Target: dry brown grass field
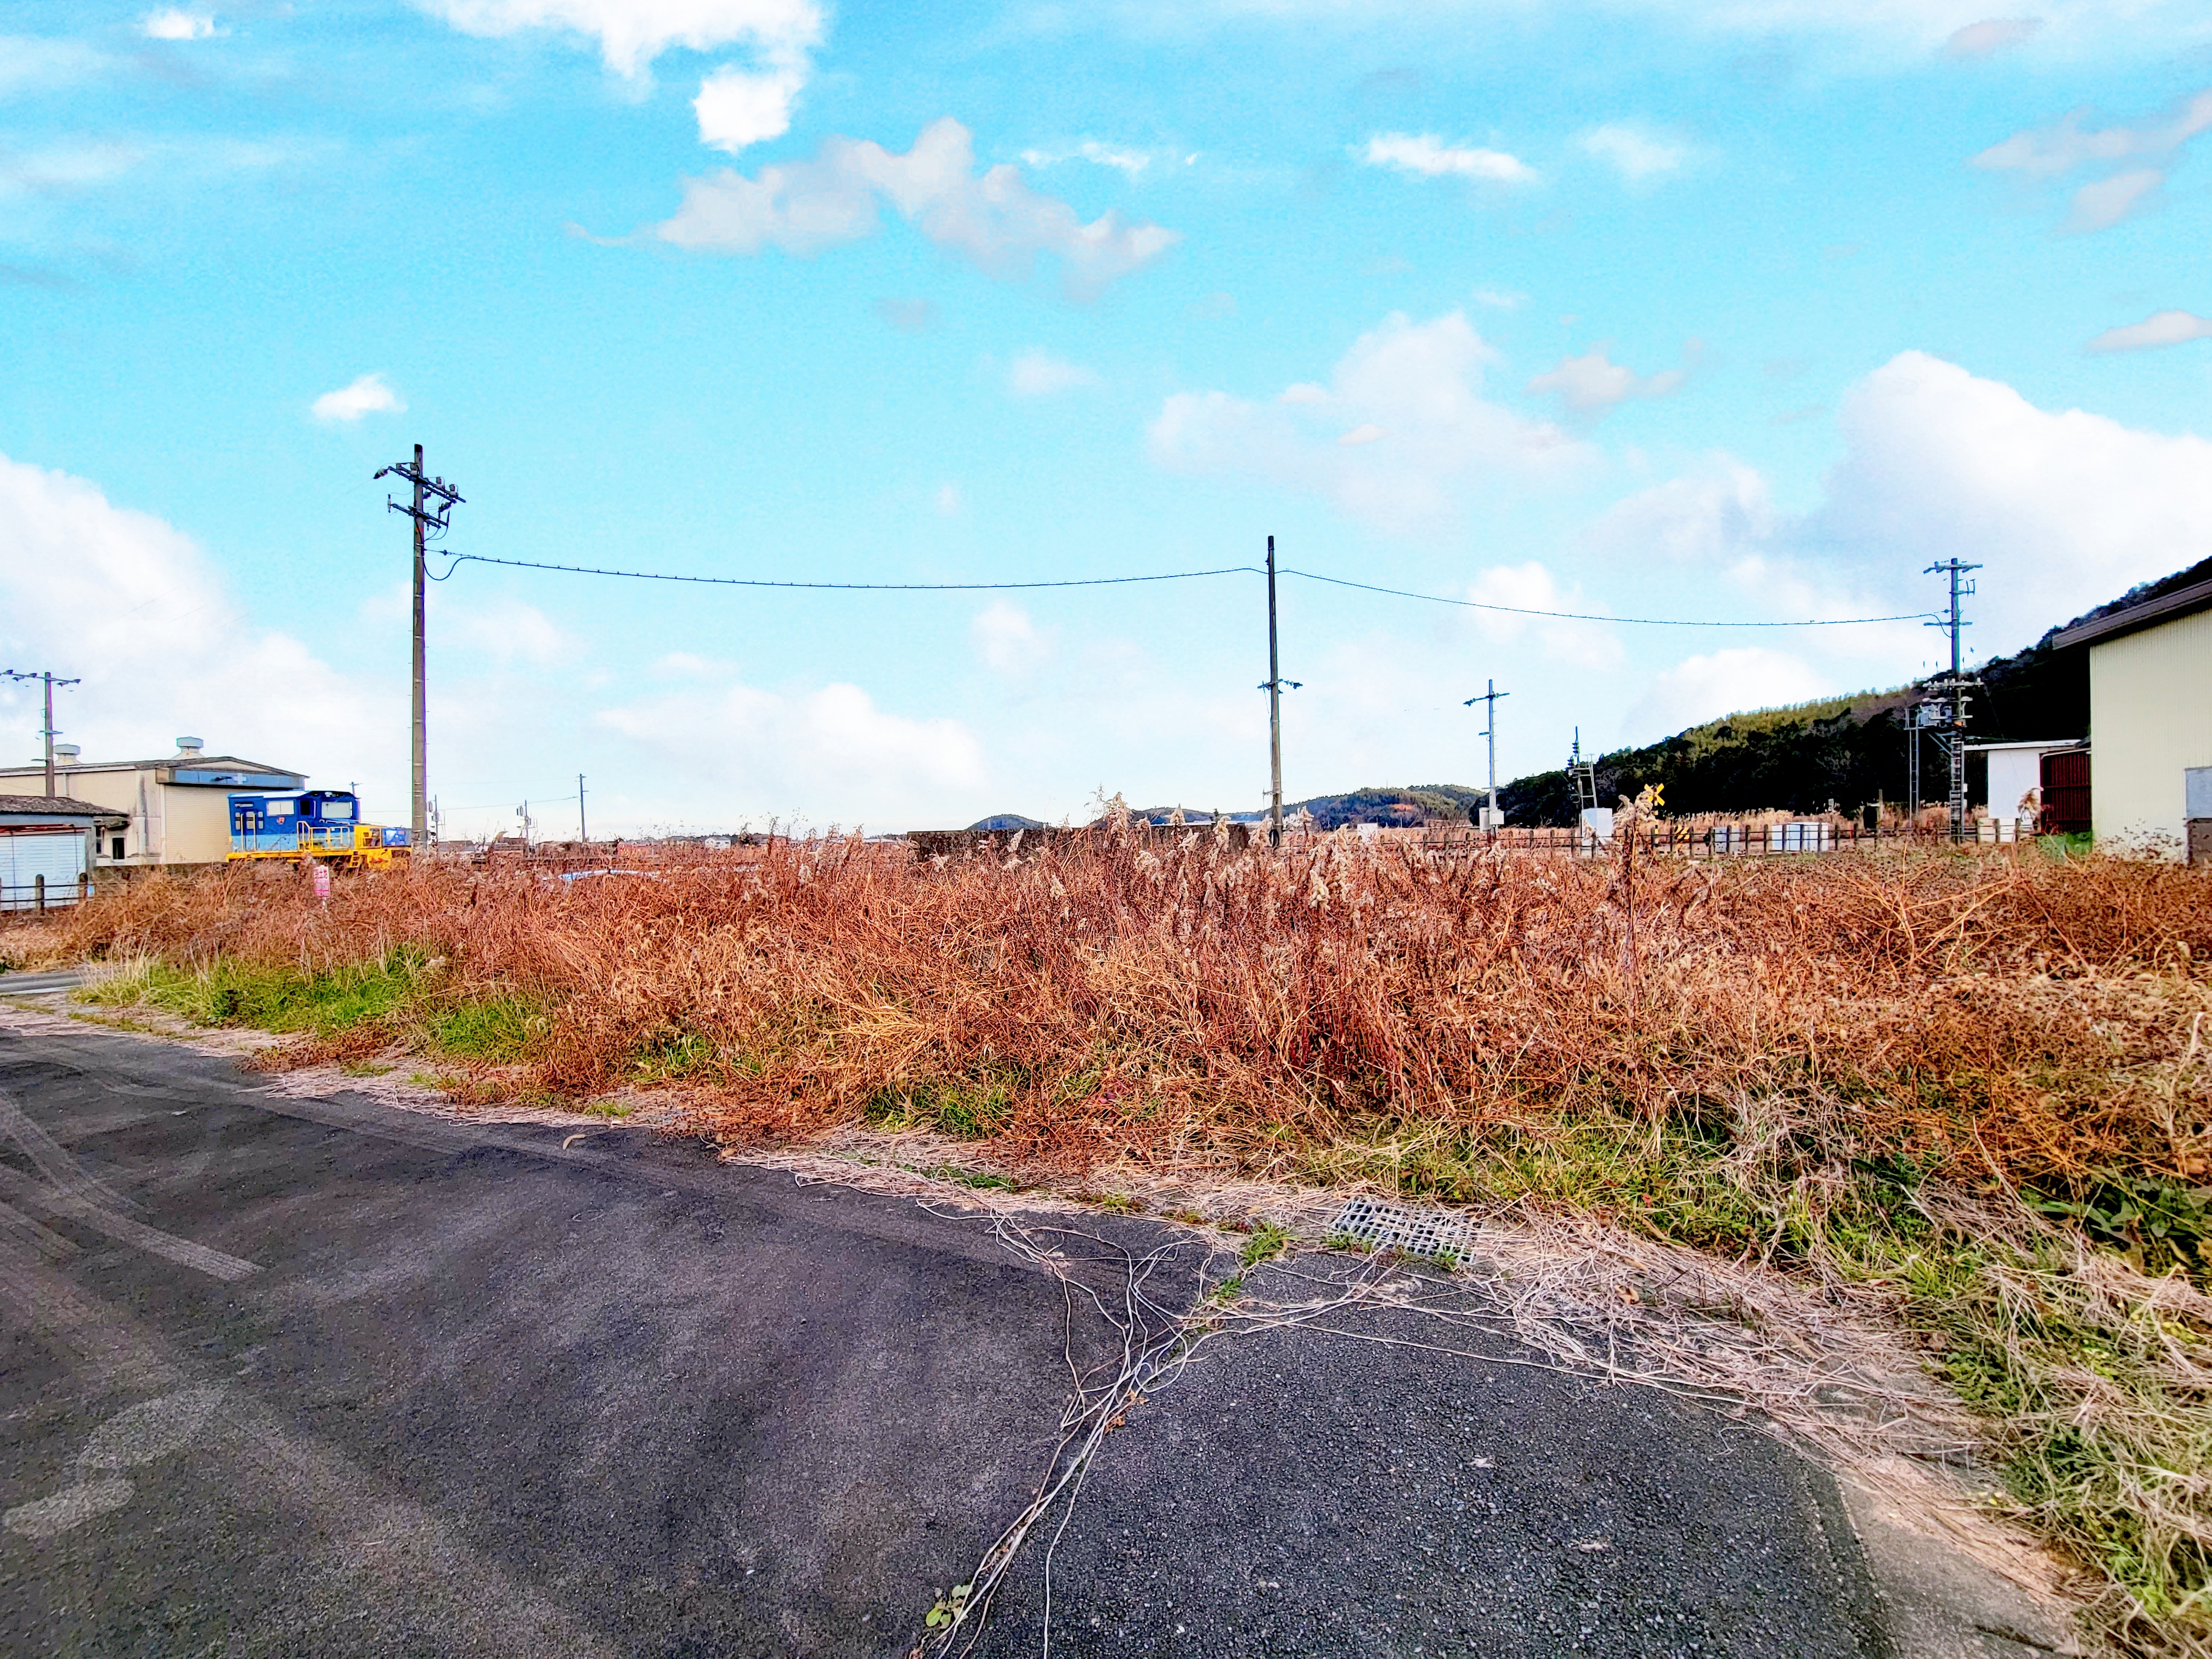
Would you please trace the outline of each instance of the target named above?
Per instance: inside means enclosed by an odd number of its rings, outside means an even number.
[[[22,963],[92,958],[129,966],[100,995],[296,1033],[267,1063],[368,1062],[411,1054],[461,1100],[606,1101],[640,1086],[677,1094],[688,1127],[729,1144],[802,1143],[859,1126],[928,1129],[971,1143],[1008,1179],[1078,1186],[1100,1168],[1136,1168],[1375,1188],[1472,1205],[1550,1206],[1878,1299],[1984,1425],[2008,1506],[2083,1570],[2098,1638],[2130,1651],[2212,1654],[2212,1303],[2202,1292],[2212,1264],[2212,871],[2033,848],[1713,860],[1456,853],[1336,836],[1281,854],[1234,851],[1206,831],[1149,841],[1109,830],[1030,856],[915,861],[852,840],[662,857],[639,873],[580,877],[435,865],[342,878],[325,904],[301,877],[229,872],[142,881],[70,913],[0,932],[0,951]]]

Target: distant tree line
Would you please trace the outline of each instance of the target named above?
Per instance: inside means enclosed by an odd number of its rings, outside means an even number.
[[[1850,813],[1878,801],[1898,804],[1908,799],[1908,712],[1922,694],[1917,686],[1736,715],[1697,726],[1650,745],[1613,751],[1595,760],[1594,775],[1599,804],[1610,805],[1654,783],[1663,786],[1665,809],[1669,815],[1782,811],[1811,814],[1835,807]],[[2088,704],[2086,650],[2054,651],[2049,635],[2012,656],[1990,659],[1978,670],[1983,689],[1969,700],[1970,741],[2077,739],[2088,734]],[[1500,805],[1510,825],[1566,825],[1576,822],[1577,805],[1573,782],[1565,768],[1515,780],[1500,788]],[[1923,738],[1923,799],[1940,799],[1948,789],[1938,747]],[[1969,757],[1969,800],[1984,805],[1987,765]]]

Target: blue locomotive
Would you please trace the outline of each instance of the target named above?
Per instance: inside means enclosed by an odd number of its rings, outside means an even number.
[[[358,799],[351,792],[311,790],[229,794],[230,860],[308,858],[352,864],[386,864],[410,846],[410,831],[401,827],[361,823]]]

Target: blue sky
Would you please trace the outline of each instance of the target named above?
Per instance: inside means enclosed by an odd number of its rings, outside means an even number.
[[[113,9],[17,0],[0,47],[0,653],[82,677],[59,721],[91,757],[161,751],[177,734],[362,787],[374,816],[405,815],[406,538],[368,475],[416,442],[465,495],[449,544],[489,557],[822,580],[1023,580],[1255,563],[1272,532],[1288,565],[1387,586],[1541,609],[1736,622],[1913,611],[1934,603],[1931,558],[1980,561],[1972,644],[1986,654],[2212,550],[2212,18],[2201,4],[1790,0],[827,7],[807,0],[477,0]],[[434,590],[432,782],[454,831],[489,831],[589,774],[595,831],[789,819],[885,828],[1083,811],[1094,789],[1248,811],[1266,786],[1264,599],[1256,579],[1007,595],[800,594],[670,587],[475,566]],[[1480,717],[1459,704],[1496,678],[1505,775],[1558,764],[1572,730],[1608,746],[1729,710],[1908,678],[1936,648],[1923,628],[1671,629],[1510,617],[1285,581],[1285,782],[1294,796],[1375,782],[1480,781]],[[28,758],[37,716],[11,692],[0,715]]]

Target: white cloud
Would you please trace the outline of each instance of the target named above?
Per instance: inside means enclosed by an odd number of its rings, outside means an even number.
[[[636,76],[668,48],[678,46],[703,52],[744,43],[765,57],[807,52],[821,39],[824,15],[816,0],[416,0],[428,10],[467,34],[495,38],[534,28],[561,29],[598,39],[607,67],[624,76]]]
[[[1582,356],[1571,356],[1528,381],[1527,390],[1533,393],[1555,395],[1566,408],[1578,414],[1600,416],[1629,398],[1659,398],[1678,391],[1686,380],[1687,368],[1671,368],[1641,376],[1609,359],[1609,343],[1600,343]],[[1694,362],[1699,344],[1692,340],[1686,351],[1686,359]]]
[[[957,516],[963,510],[964,503],[963,493],[957,483],[948,481],[940,485],[933,498],[934,509],[942,516],[950,517]]]
[[[210,15],[172,7],[158,9],[147,15],[141,21],[141,32],[147,39],[182,41],[210,38],[217,33],[216,22]]]
[[[1013,604],[1000,599],[976,615],[970,625],[971,640],[979,656],[989,667],[1002,673],[1018,674],[1034,671],[1051,654],[1051,641],[1037,629],[1029,615]]]
[[[1956,59],[1981,59],[2025,43],[2043,27],[2043,19],[2031,16],[1984,20],[1959,27],[1948,38],[1943,47],[1943,56]]]
[[[808,79],[807,67],[803,63],[757,70],[723,67],[704,79],[694,104],[701,143],[734,154],[752,144],[781,137],[790,129],[793,102]]]
[[[1490,308],[1505,310],[1515,310],[1526,302],[1527,295],[1516,291],[1490,289],[1477,289],[1470,296],[1475,304]]]
[[[1467,588],[1466,598],[1478,604],[1507,609],[1474,612],[1477,629],[1492,641],[1510,644],[1533,635],[1548,659],[1592,669],[1613,667],[1622,659],[1623,651],[1615,630],[1601,623],[1510,614],[1527,611],[1597,612],[1602,608],[1587,599],[1579,586],[1564,591],[1542,562],[1531,561],[1519,566],[1497,566],[1487,568]]]
[[[1508,185],[1524,185],[1534,182],[1538,174],[1511,154],[1484,148],[1448,145],[1434,136],[1394,133],[1371,136],[1361,157],[1368,166],[1389,167],[1422,178],[1455,177]]]
[[[1628,731],[1639,734],[1670,733],[1729,714],[1804,702],[1833,690],[1825,676],[1800,657],[1765,647],[1727,647],[1692,657],[1657,675],[1629,713],[1626,724]]]
[[[1041,348],[1031,348],[1015,356],[1009,367],[1007,380],[1008,389],[1018,397],[1042,397],[1100,385],[1100,378],[1094,371],[1058,357]]]
[[[310,410],[315,419],[325,422],[354,422],[372,413],[403,413],[408,406],[379,372],[362,374],[347,386],[322,394],[314,399]]]
[[[2168,309],[2155,313],[2139,323],[2107,329],[2087,343],[2087,350],[2099,353],[2136,350],[2188,343],[2212,336],[2212,320],[2180,309]]]
[[[337,673],[297,640],[251,624],[192,540],[157,517],[114,505],[89,481],[0,458],[0,543],[11,551],[0,563],[0,660],[53,669],[83,681],[58,696],[57,723],[90,760],[166,754],[180,731],[202,734],[210,750],[307,771],[319,782],[404,776],[404,692],[390,708],[368,688]],[[9,738],[0,752],[11,763],[32,757],[34,703],[18,689],[0,691]],[[388,797],[371,805],[388,814],[398,803]]]
[[[2083,167],[2112,167],[2107,176],[2081,185],[2073,193],[2068,229],[2079,232],[2106,228],[2124,218],[2162,184],[2173,156],[2188,143],[2212,127],[2212,88],[2204,89],[2176,104],[2164,119],[2139,127],[2113,126],[2086,131],[2082,125],[2087,112],[2077,109],[2042,127],[2021,131],[1972,158],[1972,165],[1988,170],[2014,172],[2031,180],[2049,183]],[[2148,163],[2130,167],[2120,165],[2131,161]]]
[[[1334,368],[1328,386],[1298,382],[1264,404],[1217,391],[1172,394],[1147,430],[1151,453],[1162,466],[1193,475],[1250,477],[1326,495],[1343,511],[1397,530],[1409,530],[1448,516],[1464,488],[1485,479],[1544,480],[1577,469],[1590,456],[1587,448],[1551,423],[1531,420],[1482,396],[1483,373],[1497,355],[1456,310],[1420,324],[1396,313],[1357,340]]]
[[[1030,190],[1016,167],[1002,163],[976,175],[970,134],[949,116],[927,126],[906,155],[892,154],[873,142],[830,137],[812,161],[765,167],[752,178],[729,168],[685,181],[684,204],[674,216],[654,228],[660,239],[689,250],[750,254],[769,246],[801,257],[868,236],[877,228],[879,201],[885,202],[933,242],[965,256],[989,274],[1012,278],[1026,273],[1040,252],[1058,258],[1068,291],[1083,297],[1158,259],[1179,240],[1177,234],[1151,223],[1130,223],[1113,210],[1085,225],[1067,204]]]
[[[1585,152],[1614,167],[1626,182],[1637,184],[1680,170],[1689,155],[1688,147],[1678,141],[1662,137],[1634,124],[1607,124],[1585,133],[1578,142]]]
[[[1980,564],[1972,642],[1989,652],[2013,649],[2135,584],[2186,567],[2212,542],[2212,440],[2137,429],[2089,411],[2040,410],[2012,388],[1920,352],[1905,352],[1856,384],[1844,400],[1837,422],[1845,453],[1826,479],[1822,502],[1802,517],[1778,512],[1756,472],[1723,459],[1704,476],[1676,480],[1620,504],[1598,527],[1593,544],[1624,562],[1659,552],[1727,568],[1771,616],[1905,612],[1932,606],[1935,582],[1919,573],[1929,561],[1954,555]],[[1927,650],[1926,633],[1908,623],[1880,637],[1852,631],[1851,641],[1887,640],[1860,674],[1878,676],[1884,660],[1909,672]]]
[[[964,724],[950,719],[912,719],[883,711],[860,686],[838,682],[810,691],[775,692],[732,680],[717,687],[699,685],[602,709],[592,722],[620,735],[652,757],[664,788],[691,803],[690,811],[754,816],[757,822],[795,805],[851,823],[897,822],[930,809],[949,792],[972,790],[983,781],[983,747]]]

